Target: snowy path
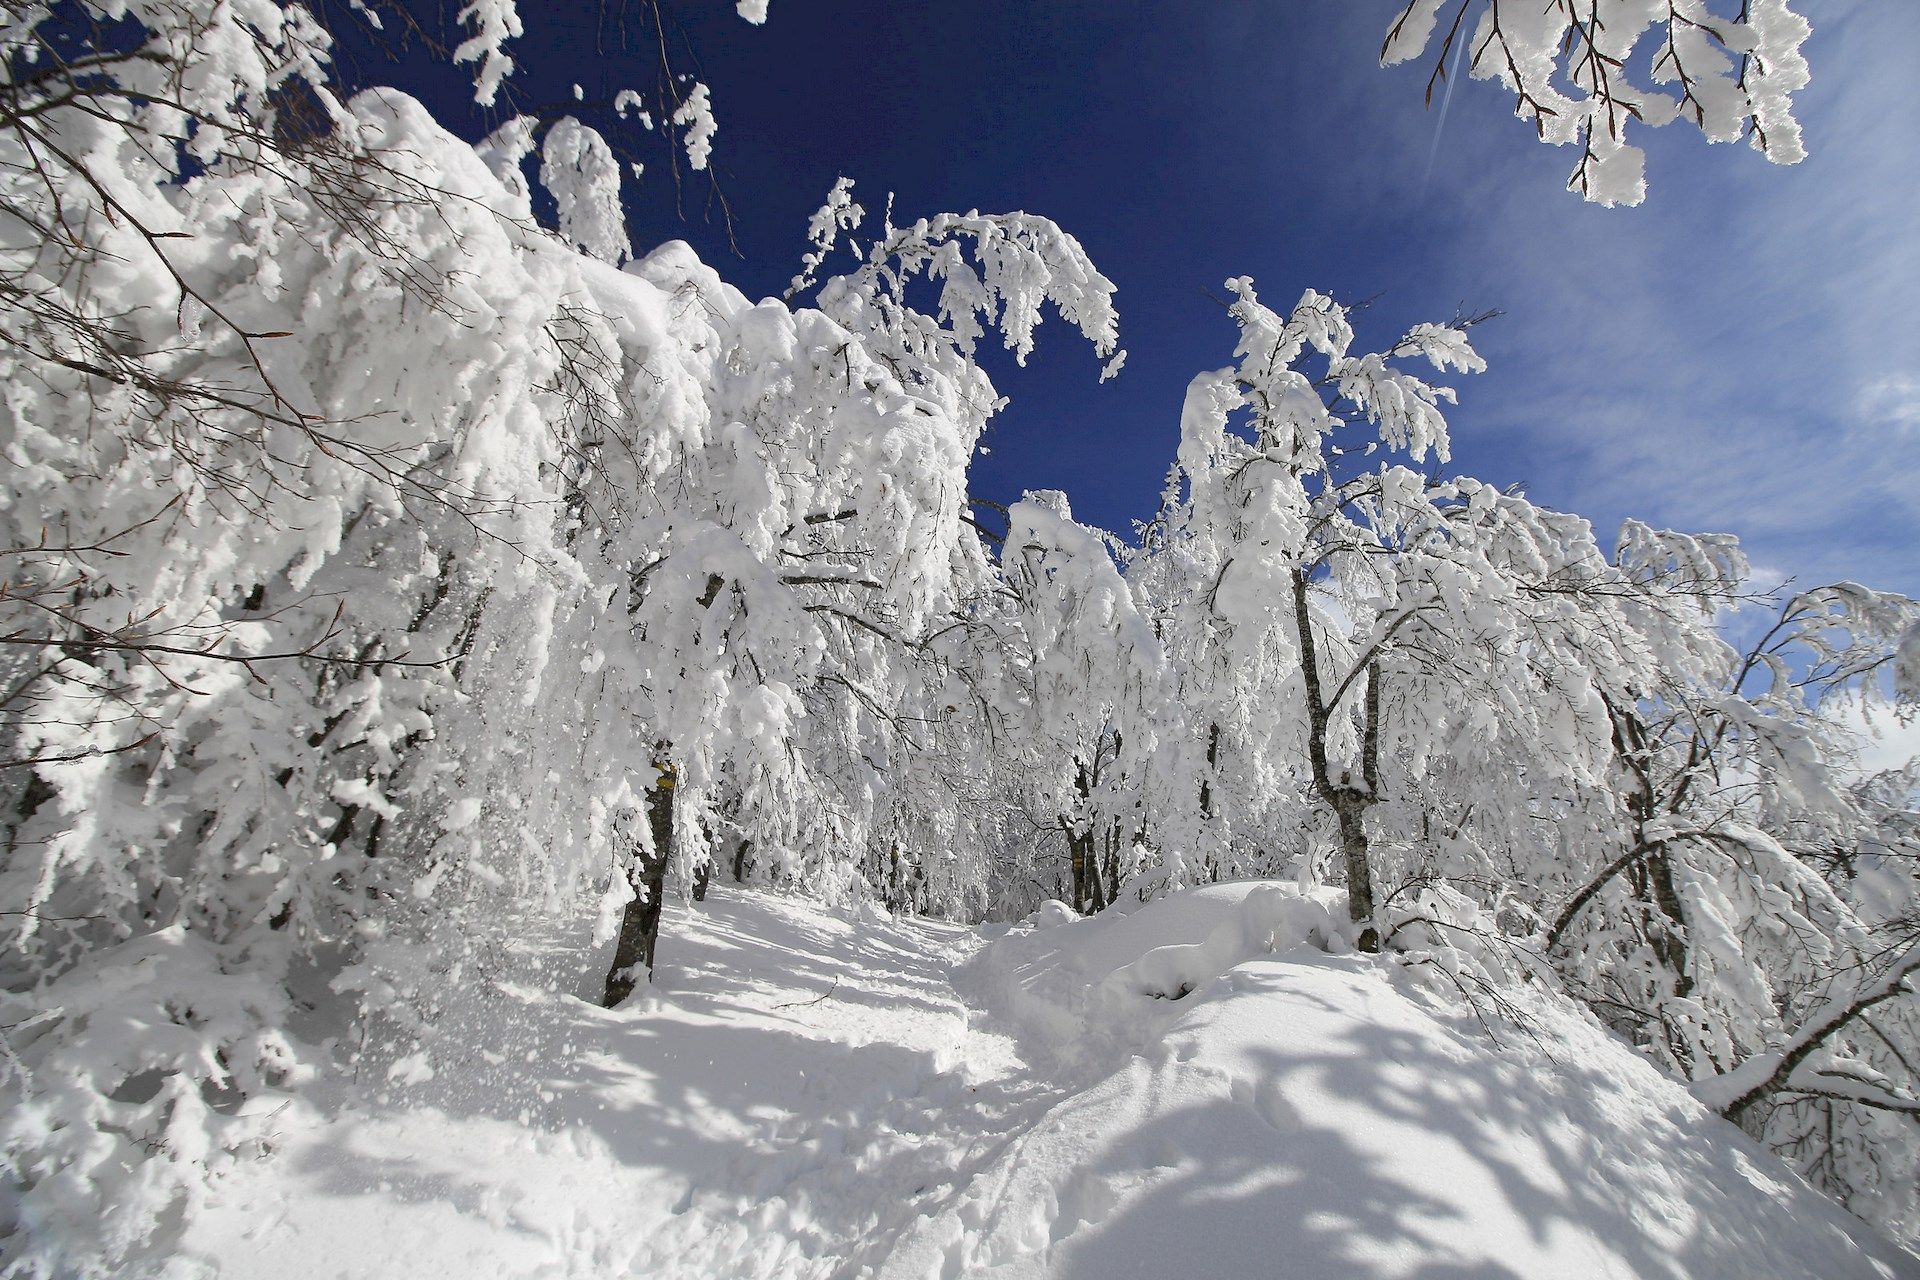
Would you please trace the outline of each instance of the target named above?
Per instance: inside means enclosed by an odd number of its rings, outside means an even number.
[[[276,1163],[294,1177],[234,1176],[190,1244],[221,1280],[285,1280],[289,1256],[306,1259],[308,1276],[389,1277],[402,1257],[409,1277],[541,1276],[851,1280],[883,1262],[897,1236],[947,1203],[1066,1090],[1027,1068],[1012,1037],[989,1026],[955,989],[952,972],[981,945],[977,932],[928,922],[852,921],[774,897],[717,895],[708,905],[669,917],[658,994],[612,1013],[523,981],[446,1019],[429,1059],[435,1076],[342,1110],[324,1127],[292,1135]],[[600,977],[591,957],[560,947],[529,951],[529,968],[572,966],[586,992]]]
[[[978,947],[978,934],[934,925],[913,924],[797,951],[811,956],[826,996],[789,995],[771,982],[764,989],[803,1037],[761,1061],[768,1071],[798,1073],[802,1095],[790,1104],[760,1110],[765,1127],[742,1138],[743,1155],[728,1164],[717,1185],[693,1191],[630,1265],[637,1275],[702,1279],[724,1276],[852,1279],[885,1260],[900,1233],[961,1195],[973,1177],[1056,1101],[1065,1089],[1031,1072],[1009,1036],[988,1026],[981,1011],[968,1005],[952,983],[952,970]]]
[[[273,1156],[232,1171],[172,1265],[153,1270],[169,1280],[1099,1280],[1280,1276],[1293,1280],[1877,1280],[1920,1275],[1920,1266],[1783,1172],[1687,1094],[1565,1004],[1537,1003],[1532,1027],[1559,1056],[1494,1044],[1389,966],[1308,946],[1329,902],[1244,883],[1189,891],[1130,914],[1015,930],[983,953],[983,932],[932,923],[858,918],[770,895],[717,893],[706,906],[670,914],[657,993],[614,1012],[558,990],[594,991],[604,959],[579,946],[530,942],[499,973],[454,978],[468,997],[441,1019],[429,1054],[365,1072],[318,1123],[287,1127]]]

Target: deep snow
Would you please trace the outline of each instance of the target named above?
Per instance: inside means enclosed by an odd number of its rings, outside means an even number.
[[[1534,1038],[1509,1029],[1498,1044],[1407,973],[1310,945],[1339,932],[1326,900],[1243,883],[1185,892],[1132,913],[1077,921],[1061,909],[1014,928],[976,931],[718,889],[707,904],[670,913],[656,991],[613,1013],[549,988],[565,973],[589,996],[599,978],[593,953],[559,939],[527,941],[506,971],[476,980],[427,1048],[337,1084],[314,1115],[289,1118],[274,1152],[227,1175],[166,1272],[246,1280],[304,1277],[807,1277],[1295,1277],[1821,1279],[1920,1275],[1920,1266],[1794,1179],[1675,1085],[1569,1010],[1540,1000],[1527,1010]]]

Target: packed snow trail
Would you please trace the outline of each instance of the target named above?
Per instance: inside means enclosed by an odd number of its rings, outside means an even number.
[[[1422,995],[1417,976],[1314,945],[1338,937],[1340,913],[1328,897],[1243,883],[1186,892],[1134,912],[1078,921],[1058,907],[1018,927],[972,930],[727,891],[669,917],[656,991],[612,1012],[553,986],[593,993],[600,976],[591,949],[550,940],[524,943],[498,973],[454,975],[472,996],[441,1020],[425,1051],[368,1058],[325,1114],[289,1126],[276,1152],[229,1175],[166,1274],[235,1280],[562,1277],[572,1280],[907,1280],[1273,1276],[1296,1280],[1627,1280],[1839,1280],[1920,1275],[1920,1266],[1803,1185],[1572,1008],[1543,999],[1527,1010],[1537,1043],[1492,1044],[1470,1018]]]
[[[323,1127],[292,1137],[276,1162],[285,1176],[237,1175],[191,1240],[192,1252],[220,1277],[286,1280],[288,1259],[314,1277],[495,1276],[822,1278],[861,1275],[917,1217],[932,1211],[1056,1099],[1061,1087],[1029,1070],[1008,1036],[983,1027],[949,981],[952,970],[981,944],[979,933],[952,925],[833,913],[780,897],[717,892],[707,904],[668,914],[655,990],[614,1012],[537,986],[542,973],[577,971],[582,996],[596,988],[605,958],[558,944],[526,948],[527,974],[476,996],[424,1055],[400,1059],[377,1099],[345,1102]]]

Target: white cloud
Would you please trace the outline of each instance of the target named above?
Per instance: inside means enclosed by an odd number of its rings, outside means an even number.
[[[1861,736],[1862,746],[1857,768],[1864,775],[1901,767],[1920,757],[1920,718],[1913,718],[1903,723],[1885,702],[1854,698],[1834,708],[1835,718]]]
[[[1887,426],[1905,436],[1920,436],[1920,377],[1912,374],[1890,374],[1870,381],[1862,388],[1857,401],[1858,412],[1866,422],[1878,426]]]

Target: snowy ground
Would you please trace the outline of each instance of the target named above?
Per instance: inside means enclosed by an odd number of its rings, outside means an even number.
[[[863,919],[759,894],[725,894],[669,919],[658,994],[613,1012],[549,990],[541,972],[597,981],[592,955],[558,944],[527,947],[524,980],[479,992],[424,1060],[336,1097],[322,1122],[289,1129],[274,1155],[227,1177],[174,1269],[233,1280],[327,1277],[829,1278],[1064,1277],[1512,1278],[1639,1277],[1838,1280],[1920,1274],[1920,1266],[1802,1187],[1631,1054],[1563,1011],[1537,1009],[1540,1044],[1496,1046],[1369,962],[1300,945],[1327,916],[1319,902],[1244,884],[1183,894],[1129,916],[1022,926],[999,937],[941,924]]]

